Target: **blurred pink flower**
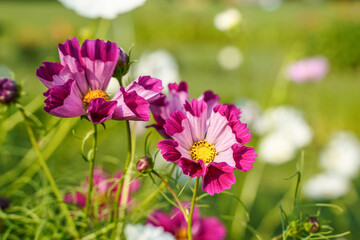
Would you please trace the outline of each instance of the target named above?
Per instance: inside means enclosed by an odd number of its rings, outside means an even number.
[[[165,213],[160,210],[156,210],[151,214],[146,224],[150,224],[154,226],[159,226],[163,227],[165,232],[168,232],[174,235],[176,239],[188,239],[187,224],[183,215],[178,208],[174,208],[169,215]],[[226,229],[219,219],[215,217],[201,217],[199,211],[200,210],[195,206],[193,217],[192,234],[194,240],[220,240],[225,239],[226,233]]]
[[[292,81],[297,83],[314,82],[319,81],[327,74],[329,70],[329,66],[328,61],[325,57],[314,57],[312,58],[306,58],[296,62],[290,65],[287,70],[287,77]]]
[[[96,203],[99,208],[99,218],[102,219],[111,211],[112,204],[115,200],[115,196],[117,189],[117,184],[122,175],[122,171],[117,172],[113,175],[111,175],[105,170],[101,168],[95,167],[93,175],[93,186],[94,190],[93,195],[91,200],[93,204],[92,205]],[[80,185],[80,191],[69,193],[64,196],[64,202],[74,204],[82,208],[85,208],[86,202],[86,196],[88,188],[88,183],[89,179],[87,177],[84,184]],[[130,185],[130,194],[139,190],[140,184],[140,180],[134,180]],[[131,198],[128,199],[131,201]]]

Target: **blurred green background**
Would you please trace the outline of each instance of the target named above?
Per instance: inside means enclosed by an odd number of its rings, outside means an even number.
[[[360,93],[360,3],[356,1],[284,1],[276,11],[265,11],[256,4],[249,2],[222,1],[148,0],[145,5],[129,13],[122,14],[110,23],[109,29],[104,38],[118,43],[122,48],[127,49],[134,43],[132,58],[138,59],[142,52],[163,49],[168,50],[178,61],[181,79],[188,82],[191,96],[195,98],[209,88],[221,96],[221,103],[230,103],[242,98],[250,98],[258,101],[263,108],[280,104],[290,104],[302,110],[314,132],[314,140],[305,150],[305,160],[303,172],[305,179],[318,171],[317,162],[319,151],[326,143],[333,130],[350,130],[360,137]],[[20,101],[25,105],[32,101],[41,102],[45,98],[39,97],[46,89],[36,76],[35,71],[43,61],[58,61],[57,45],[74,36],[83,40],[86,35],[86,27],[98,24],[93,20],[81,17],[56,1],[2,1],[0,3],[0,63],[8,66],[15,74],[15,80],[22,83],[25,94]],[[238,196],[245,178],[255,176],[265,168],[250,216],[250,224],[266,239],[280,232],[280,212],[276,204],[285,196],[289,196],[284,201],[286,209],[290,211],[290,203],[296,180],[284,180],[296,171],[296,160],[277,166],[263,166],[258,162],[254,164],[254,169],[246,173],[237,173],[237,183],[231,189]],[[330,64],[330,72],[322,82],[299,85],[289,82],[286,87],[286,98],[276,102],[271,101],[274,86],[277,79],[282,79],[284,67],[291,62],[307,56],[326,55]],[[57,182],[64,188],[70,184],[77,185],[87,173],[87,165],[81,158],[79,150],[81,142],[69,132],[48,161]],[[350,230],[353,234],[345,239],[356,239],[360,234],[360,208],[359,201],[360,181],[358,177],[353,183],[351,192],[344,197],[333,201],[346,211],[342,213],[324,208],[322,213],[338,233]],[[110,169],[119,169],[126,155],[126,144],[125,125],[121,122],[107,122],[107,131],[100,129],[98,164]],[[10,169],[18,169],[12,177],[16,177],[30,166],[18,164],[30,147],[23,124],[19,124],[8,133],[3,146],[0,150],[0,174],[4,175]],[[218,215],[228,227],[230,239],[236,239],[236,228],[243,228],[243,215],[232,223],[228,216],[233,216],[238,202],[225,194],[204,200],[212,208],[203,208],[204,215]],[[214,27],[213,20],[215,15],[229,7],[237,7],[241,12],[243,20],[238,29],[229,33],[221,32]],[[242,65],[235,70],[224,70],[218,65],[217,54],[222,47],[230,44],[240,48],[244,57]],[[50,130],[53,125],[58,123],[55,117],[45,114],[40,108],[33,113],[44,123],[45,129]],[[82,136],[93,126],[85,120],[75,123],[76,134]],[[1,193],[6,195],[14,185],[9,181],[1,184]],[[137,152],[139,158],[142,154],[144,137],[140,137]],[[252,239],[252,234],[247,230],[244,239]],[[251,145],[256,146],[256,137]],[[44,134],[40,129],[38,135]],[[30,186],[26,191],[31,192]]]

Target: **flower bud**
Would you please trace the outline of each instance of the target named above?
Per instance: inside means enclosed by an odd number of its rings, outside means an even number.
[[[120,77],[125,76],[129,69],[129,57],[123,49],[119,48],[120,49],[120,53],[116,66],[114,73],[114,77]]]
[[[6,198],[2,197],[0,197],[0,209],[3,210],[7,209],[10,205],[10,200]]]
[[[7,104],[8,104],[12,102],[17,98],[18,94],[18,87],[16,83],[16,82],[6,78],[1,78],[0,81],[0,103]]]
[[[314,233],[318,231],[319,231],[320,227],[320,224],[317,218],[313,217],[309,217],[307,221],[304,224],[305,231],[309,233]]]
[[[145,156],[141,158],[140,159],[137,163],[136,165],[136,169],[137,171],[142,173],[146,173],[151,171],[153,167],[153,164],[152,159],[146,156]]]

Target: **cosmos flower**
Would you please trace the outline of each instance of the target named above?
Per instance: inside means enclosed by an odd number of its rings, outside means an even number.
[[[306,58],[292,64],[288,67],[287,71],[287,75],[290,80],[297,83],[314,82],[321,80],[328,73],[329,69],[329,65],[327,59],[324,57],[314,57],[312,58]]]
[[[177,62],[173,55],[165,49],[160,49],[155,51],[147,53],[142,54],[138,62],[134,66],[134,72],[136,76],[144,75],[144,74],[153,76],[153,77],[161,79],[163,83],[163,86],[167,86],[169,83],[173,83],[181,81],[180,80],[179,67]],[[163,89],[166,90],[168,89]]]
[[[221,31],[228,31],[233,29],[236,27],[240,24],[242,20],[242,16],[240,12],[236,9],[234,8],[230,8],[216,15],[214,19],[214,24],[217,29]]]
[[[66,118],[87,115],[90,121],[96,124],[105,122],[110,119],[119,120],[141,120],[148,121],[150,116],[149,109],[149,103],[157,99],[162,88],[161,80],[152,78],[148,76],[140,77],[128,85],[126,88],[122,87],[111,97],[106,91],[120,55],[120,49],[117,44],[109,41],[105,42],[101,40],[87,40],[82,44],[81,49],[77,38],[72,38],[63,44],[59,44],[59,52],[61,64],[57,62],[43,62],[43,66],[38,67],[36,74],[38,77],[49,90],[44,93],[45,98],[46,97],[44,110],[52,115]]]
[[[184,103],[189,100],[189,96],[188,87],[187,83],[183,81],[178,84],[176,83],[172,83],[168,85],[169,91],[169,96],[167,97],[162,93],[160,98],[151,104],[150,109],[153,114],[155,120],[157,124],[150,126],[155,128],[164,138],[171,138],[165,131],[164,126],[166,120],[169,119],[170,114],[178,110],[185,113]],[[207,91],[197,99],[204,100],[208,106],[208,118],[210,115],[211,111],[215,105],[219,102],[219,96],[211,91]]]
[[[120,171],[113,175],[110,175],[108,172],[101,168],[95,167],[93,174],[93,195],[91,201],[93,206],[97,206],[99,211],[99,218],[102,219],[108,215],[111,211],[113,205],[112,204],[115,200],[117,188],[118,187],[117,182],[122,177],[122,172]],[[80,190],[75,192],[69,193],[64,196],[64,202],[66,202],[77,205],[81,208],[85,208],[86,202],[86,195],[88,188],[89,178],[87,177],[84,183],[80,186]],[[135,179],[130,185],[130,194],[135,192],[139,189],[140,185],[140,181]],[[132,201],[130,197],[128,201]]]
[[[220,240],[225,239],[226,233],[226,229],[222,223],[215,217],[201,217],[200,214],[199,209],[195,206],[193,215],[192,234],[194,240]],[[188,239],[187,224],[183,215],[178,208],[174,208],[169,216],[165,213],[160,210],[155,210],[150,216],[148,220],[148,224],[159,226],[163,227],[164,231],[171,233],[176,239]]]
[[[351,179],[356,177],[358,175],[360,167],[360,143],[358,139],[355,134],[349,131],[340,131],[333,134],[329,142],[326,147],[322,151],[319,159],[320,165],[325,171],[331,173],[340,175],[343,177]]]
[[[150,224],[143,225],[139,224],[133,225],[129,224],[125,226],[125,235],[127,240],[175,240],[174,236],[169,233],[165,232],[163,228],[161,227],[157,227]]]
[[[78,15],[89,18],[98,18],[113,19],[117,17],[118,15],[123,13],[128,12],[144,4],[146,0],[133,0],[129,1],[125,0],[104,0],[100,1],[96,0],[59,0],[64,6],[75,11]]]
[[[335,199],[340,197],[346,194],[350,189],[350,181],[346,178],[342,177],[342,176],[330,173],[321,173],[313,176],[304,183],[303,190],[304,195],[312,199]]]
[[[193,177],[203,177],[202,189],[212,195],[213,195],[231,187],[236,181],[233,171],[236,169],[242,171],[247,171],[251,169],[256,156],[253,148],[244,146],[244,144],[250,141],[251,135],[248,131],[246,124],[239,122],[240,110],[233,105],[226,105],[218,104],[213,109],[209,108],[205,101],[193,99],[190,103],[186,101],[184,105],[184,113],[178,110],[170,114],[170,117],[163,126],[166,132],[172,139],[163,140],[158,143],[158,147],[166,160],[170,162],[178,163],[184,174]]]
[[[16,100],[16,99],[18,95],[18,87],[15,81],[11,80],[7,78],[0,78],[0,103],[4,104],[8,104]]]

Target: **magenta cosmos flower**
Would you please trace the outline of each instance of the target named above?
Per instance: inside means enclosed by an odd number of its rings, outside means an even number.
[[[156,124],[150,126],[155,128],[164,138],[171,138],[164,129],[165,120],[169,119],[169,115],[179,109],[181,112],[185,112],[184,105],[186,101],[189,101],[189,97],[188,86],[186,82],[180,82],[179,84],[175,83],[168,84],[169,92],[169,97],[167,97],[163,94],[161,94],[160,98],[155,101],[150,105],[150,109],[153,114]],[[204,100],[208,106],[208,111],[210,116],[211,109],[219,102],[219,96],[211,91],[207,91],[197,99]]]
[[[92,206],[98,205],[98,210],[99,218],[102,219],[106,217],[111,211],[113,204],[111,204],[115,201],[118,184],[117,184],[122,175],[122,170],[113,175],[109,174],[106,170],[96,167],[95,166],[93,176],[93,186],[94,190],[93,195],[91,200],[92,202]],[[73,193],[69,193],[64,196],[64,201],[73,204],[85,209],[86,201],[86,196],[88,188],[89,178],[87,176],[85,183],[80,186],[80,190]],[[131,194],[139,190],[140,184],[140,180],[134,180],[130,185],[129,189]],[[128,201],[132,201],[130,197]]]
[[[329,65],[327,59],[323,57],[315,57],[311,58],[306,58],[294,63],[288,67],[287,72],[288,78],[294,82],[300,83],[311,82],[319,81],[320,80],[328,73],[329,69]]]
[[[170,215],[167,214],[159,210],[157,210],[151,213],[147,223],[155,226],[159,226],[163,227],[166,232],[173,234],[176,239],[188,239],[187,224],[183,215],[178,208],[174,208]],[[203,218],[200,216],[199,209],[195,206],[193,215],[192,234],[194,240],[221,240],[225,238],[226,234],[226,229],[222,223],[215,217],[211,217]]]
[[[119,120],[143,120],[148,121],[150,116],[149,109],[149,102],[155,101],[159,96],[162,86],[161,80],[152,78],[148,76],[140,77],[125,88],[121,87],[111,99],[106,90],[115,68],[121,52],[117,44],[109,41],[105,42],[101,40],[87,40],[82,44],[81,49],[77,39],[73,38],[70,40],[66,40],[64,44],[59,44],[60,63],[56,62],[43,62],[43,66],[38,67],[36,74],[39,78],[49,90],[44,93],[45,98],[46,97],[44,110],[52,115],[66,118],[87,115],[90,121],[96,124],[104,122],[110,119]]]
[[[164,126],[165,131],[173,140],[168,139],[160,141],[157,145],[166,161],[177,163],[182,169],[183,173],[192,177],[203,177],[202,189],[212,195],[230,188],[232,184],[236,182],[233,171],[235,169],[243,171],[247,171],[251,169],[256,156],[253,148],[244,146],[244,144],[250,141],[251,135],[248,131],[246,124],[239,122],[240,110],[233,105],[226,105],[218,104],[211,110],[209,119],[207,120],[208,111],[209,107],[204,100],[198,100],[194,99],[190,102],[184,104],[185,113],[178,111],[172,113]]]

